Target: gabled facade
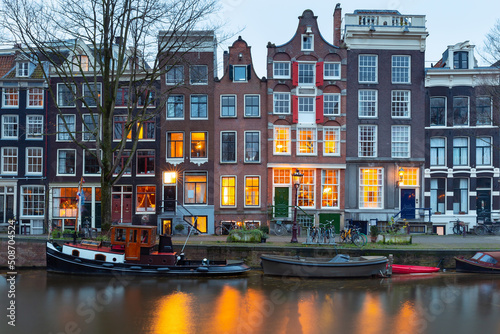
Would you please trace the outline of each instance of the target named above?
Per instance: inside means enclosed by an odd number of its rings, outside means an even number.
[[[292,175],[297,169],[304,175],[299,189],[297,206],[301,208],[299,221],[306,225],[334,219],[337,229],[343,216],[344,202],[344,180],[346,149],[346,130],[345,126],[347,77],[346,50],[340,47],[340,34],[341,8],[337,5],[334,15],[334,44],[327,42],[318,29],[317,18],[311,10],[307,10],[300,16],[297,29],[291,40],[279,46],[269,43],[267,61],[268,87],[267,117],[268,123],[268,153],[267,157],[268,175],[268,203],[271,214],[271,221],[292,221],[295,191],[292,182]]]
[[[440,61],[431,68],[427,68],[425,77],[426,95],[425,143],[426,151],[425,178],[425,206],[432,208],[434,231],[439,234],[451,234],[453,226],[449,222],[458,219],[467,223],[470,230],[478,221],[489,221],[500,218],[499,174],[500,158],[498,148],[500,144],[499,131],[499,102],[498,93],[500,69],[492,67],[478,67],[474,54],[474,46],[466,41],[458,44],[448,46]]]
[[[347,136],[346,217],[355,222],[359,222],[364,226],[368,222],[374,223],[378,220],[382,226],[394,216],[398,219],[403,218],[412,222],[413,231],[425,231],[423,212],[415,209],[423,207],[423,177],[425,154],[424,147],[424,56],[427,33],[424,15],[404,15],[396,11],[374,10],[358,10],[353,13],[345,15],[345,33],[344,42],[348,50],[347,83]]]
[[[0,85],[2,93],[0,112],[0,225],[6,225],[10,219],[15,219],[19,228],[17,233],[28,234],[42,234],[44,230],[44,223],[46,219],[46,183],[45,177],[48,166],[46,137],[47,103],[46,84],[43,78],[41,69],[16,47],[0,50]]]
[[[215,83],[214,106],[214,149],[215,169],[214,174],[215,222],[225,224],[238,223],[242,225],[252,225],[256,227],[267,224],[267,167],[266,163],[267,153],[267,83],[265,78],[260,79],[254,69],[251,54],[250,48],[240,36],[224,54],[224,75]]]

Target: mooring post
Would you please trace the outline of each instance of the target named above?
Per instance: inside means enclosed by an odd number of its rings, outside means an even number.
[[[389,254],[388,261],[388,263],[386,275],[388,276],[392,276],[392,272],[393,258],[393,254]]]

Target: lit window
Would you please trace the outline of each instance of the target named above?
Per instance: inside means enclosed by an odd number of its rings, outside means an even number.
[[[290,169],[273,169],[273,183],[276,184],[282,184],[287,185],[291,184],[291,173]]]
[[[335,80],[337,80],[341,78],[341,64],[337,62],[333,63],[325,62],[324,65],[324,79]]]
[[[323,146],[324,150],[323,151],[324,155],[340,155],[340,127],[324,127],[323,130]]]
[[[401,183],[405,186],[418,186],[418,168],[414,168],[404,167],[404,173],[403,171],[402,176]]]
[[[377,117],[378,113],[378,101],[377,103],[378,95],[378,90],[358,90],[358,117]]]
[[[317,152],[316,147],[317,140],[316,139],[316,128],[297,128],[298,134],[297,155],[316,155]]]
[[[76,124],[76,116],[74,115],[57,115],[57,140],[60,141],[71,141],[72,139],[72,135],[74,138],[75,134],[76,128],[75,122]]]
[[[19,126],[18,115],[3,115],[2,118],[2,139],[16,139],[18,138],[19,130]]]
[[[205,132],[192,132],[191,135],[191,158],[207,158],[207,133]]]
[[[431,97],[430,100],[430,125],[433,126],[446,126],[446,98],[442,97]]]
[[[136,210],[138,213],[147,212],[155,212],[156,202],[156,186],[137,186],[137,195]]]
[[[378,79],[378,72],[377,65],[378,57],[375,55],[359,55],[359,83],[376,83]]]
[[[154,140],[155,138],[155,134],[156,130],[155,121],[153,120],[147,120],[149,121],[145,121],[140,124],[138,122],[138,139],[141,140]]]
[[[298,203],[298,207],[315,207],[315,169],[305,169],[300,171],[303,175],[303,177],[299,188]]]
[[[383,168],[364,169],[360,169],[359,194],[359,208],[377,208],[381,209],[383,204],[382,200],[383,190]]]
[[[246,131],[245,134],[245,162],[259,162],[260,160],[260,132],[256,131]]]
[[[43,171],[43,148],[39,147],[30,147],[26,148],[26,174],[33,175],[41,175]]]
[[[274,105],[273,112],[275,114],[290,114],[290,93],[274,93],[273,96],[273,107]]]
[[[83,71],[85,72],[89,70],[89,60],[87,56],[85,55],[79,55],[73,57],[73,71]]]
[[[221,117],[235,117],[236,115],[236,96],[234,95],[221,95],[221,107],[220,114],[221,112]]]
[[[410,83],[410,64],[411,56],[392,56],[392,83]]]
[[[223,176],[221,179],[221,206],[235,206],[236,204],[236,177],[232,176]]]
[[[221,162],[226,163],[232,163],[236,162],[236,132],[232,131],[230,132],[221,132]]]
[[[360,125],[358,129],[358,139],[359,145],[358,150],[359,148],[358,155],[360,157],[377,157],[377,127],[374,125]]]
[[[181,65],[173,65],[175,66],[170,66],[167,68],[166,79],[166,84],[169,85],[173,85],[182,84],[184,81],[184,67]]]
[[[324,105],[323,112],[325,116],[336,116],[340,115],[340,94],[324,94]]]
[[[3,88],[3,107],[6,108],[18,108],[19,106],[19,90],[16,88]]]
[[[405,91],[395,90],[391,92],[392,98],[391,109],[391,113],[392,117],[397,118],[406,118],[410,117],[410,91]]]
[[[44,104],[44,90],[40,88],[30,88],[29,90],[28,88],[27,99],[27,107],[30,108],[42,108]]]
[[[410,158],[410,126],[392,126],[392,158]]]
[[[16,147],[3,147],[2,150],[1,164],[3,174],[17,174],[18,170],[18,148]]]
[[[245,179],[245,206],[260,206],[260,181],[258,176],[246,176]]]
[[[339,207],[339,170],[322,170],[322,187],[321,191],[322,197],[322,207],[337,208]]]
[[[272,152],[276,155],[290,155],[290,147],[291,143],[290,132],[290,127],[282,126],[275,126],[274,129],[274,152]]]
[[[186,172],[184,175],[184,204],[207,204],[207,174],[204,172]]]
[[[276,79],[290,79],[290,62],[273,62],[273,78]]]

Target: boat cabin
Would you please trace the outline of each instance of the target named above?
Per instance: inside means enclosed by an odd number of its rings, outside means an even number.
[[[149,254],[151,248],[155,247],[156,241],[156,226],[128,225],[111,226],[111,245],[113,250],[120,250],[125,252],[125,260],[140,260],[141,249],[143,249],[142,253],[146,253]]]

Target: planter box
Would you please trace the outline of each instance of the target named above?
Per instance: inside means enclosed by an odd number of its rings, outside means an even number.
[[[412,236],[408,235],[383,235],[383,243],[386,244],[411,244],[412,242]]]

